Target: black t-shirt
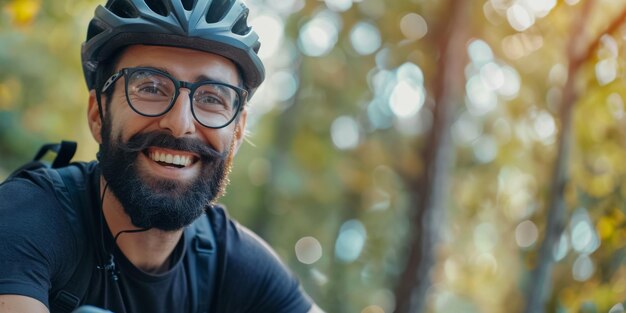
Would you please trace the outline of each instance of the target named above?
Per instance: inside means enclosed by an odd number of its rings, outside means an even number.
[[[17,294],[34,298],[49,306],[49,294],[64,285],[74,271],[82,254],[81,248],[100,249],[103,245],[87,241],[83,247],[84,238],[76,238],[75,232],[59,199],[59,193],[44,169],[30,175],[31,179],[16,178],[0,184],[0,294]],[[298,282],[279,260],[268,245],[249,230],[230,219],[223,208],[216,206],[207,212],[214,233],[218,251],[215,288],[212,303],[212,312],[307,312],[313,303],[302,290]],[[83,303],[106,308],[116,313],[135,312],[192,312],[189,276],[192,272],[185,258],[190,257],[190,241],[191,237],[186,229],[182,238],[172,254],[170,270],[157,275],[146,273],[135,267],[117,248],[113,252],[119,280],[112,280],[109,272],[94,268]],[[99,172],[97,162],[80,164],[90,185],[86,192],[92,191],[90,197],[94,206],[98,206],[98,183]],[[107,246],[114,247],[111,234],[93,227],[91,237],[85,234],[85,238],[99,238]]]

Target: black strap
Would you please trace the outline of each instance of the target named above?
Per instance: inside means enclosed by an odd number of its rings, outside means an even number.
[[[95,262],[94,256],[88,248],[88,242],[93,242],[89,230],[93,227],[87,227],[93,221],[88,217],[91,210],[83,174],[77,166],[70,165],[62,168],[56,169],[51,171],[51,175],[58,173],[65,187],[63,191],[69,195],[72,206],[63,208],[69,220],[77,239],[79,247],[82,251],[81,257],[71,277],[61,289],[56,294],[52,295],[51,304],[52,313],[69,313],[79,306],[80,302],[88,288]]]
[[[192,296],[192,302],[195,307],[195,312],[202,313],[206,313],[210,312],[211,303],[214,298],[214,288],[216,280],[217,249],[213,230],[210,224],[208,215],[205,215],[195,221],[190,228],[195,234],[191,242],[193,251],[192,255],[188,259],[192,275],[190,275]]]
[[[69,313],[79,306],[81,300],[87,289],[95,262],[93,254],[89,253],[90,249],[86,249],[88,240],[84,234],[90,234],[87,225],[93,220],[87,217],[91,209],[88,196],[87,185],[83,174],[78,166],[70,165],[71,160],[75,153],[77,146],[76,142],[68,141],[64,141],[60,143],[43,145],[35,156],[32,162],[28,163],[17,171],[47,167],[41,160],[49,151],[57,152],[48,172],[53,184],[59,192],[57,196],[61,202],[61,206],[75,235],[79,249],[83,252],[76,268],[70,278],[63,287],[51,295],[50,304],[52,312]]]
[[[40,161],[43,156],[49,151],[53,151],[57,153],[57,154],[52,164],[51,168],[57,168],[65,166],[69,164],[71,160],[75,153],[77,146],[76,142],[70,141],[63,141],[60,143],[51,144],[46,144],[42,146],[32,161]]]

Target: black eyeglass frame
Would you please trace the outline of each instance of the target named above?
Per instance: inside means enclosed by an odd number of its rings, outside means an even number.
[[[122,69],[108,78],[101,89],[101,93],[105,93],[120,77],[128,77],[139,71],[146,71],[161,75],[168,78],[174,83],[175,89],[174,95],[166,109],[162,113],[156,114],[146,114],[136,109],[133,105],[128,94],[128,89],[129,79],[125,79],[125,94],[128,104],[133,111],[142,116],[149,117],[156,117],[161,116],[169,112],[173,107],[180,94],[180,88],[185,88],[189,90],[190,105],[192,114],[197,122],[203,126],[212,129],[218,129],[223,128],[229,125],[236,119],[240,112],[245,106],[244,104],[248,95],[248,91],[239,87],[218,81],[206,80],[193,83],[179,80],[167,73],[157,69],[149,67],[131,67]],[[207,84],[220,85],[233,89],[236,92],[238,99],[233,117],[221,126],[209,126],[204,123],[197,117],[194,109],[193,98],[196,89]]]

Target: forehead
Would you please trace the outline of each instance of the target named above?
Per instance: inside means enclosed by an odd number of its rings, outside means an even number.
[[[154,67],[164,69],[178,79],[192,82],[196,81],[201,77],[208,77],[215,80],[235,85],[240,85],[240,74],[235,64],[231,61],[219,55],[206,52],[189,49],[172,47],[140,45],[134,45],[126,48],[121,54],[117,63],[117,70],[129,67]]]

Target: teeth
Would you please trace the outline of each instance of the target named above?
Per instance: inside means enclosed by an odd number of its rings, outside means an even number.
[[[189,166],[191,163],[191,157],[188,156],[178,155],[167,154],[158,152],[153,152],[148,156],[153,160],[159,162],[161,162],[178,165],[185,166]]]

